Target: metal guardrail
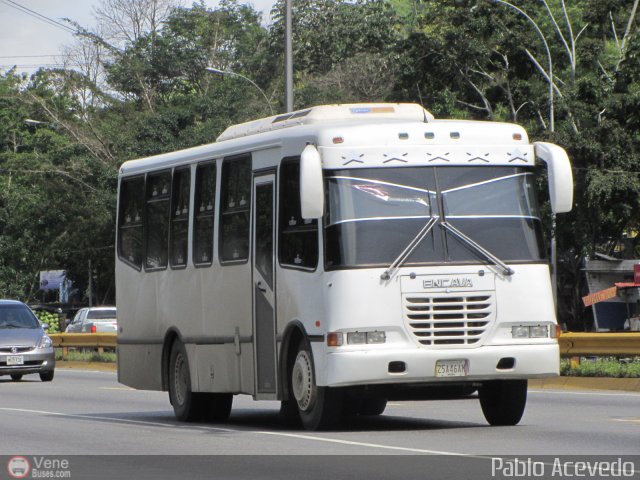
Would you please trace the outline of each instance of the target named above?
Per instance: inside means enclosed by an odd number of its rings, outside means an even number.
[[[559,339],[559,343],[561,356],[567,357],[578,356],[608,356],[635,355],[640,356],[640,332],[608,333],[571,333],[562,333]]]
[[[570,332],[562,333],[559,339],[560,352],[562,357],[583,356],[603,356],[640,355],[640,332],[608,333],[579,333]],[[106,348],[115,348],[117,344],[117,333],[61,333],[59,334],[50,334],[54,347],[62,348],[65,357],[69,347],[88,348],[96,348],[101,352]]]
[[[117,344],[117,333],[59,333],[57,334],[49,334],[55,348],[62,348],[62,355],[65,359],[68,354],[69,348],[96,348],[99,353],[103,353],[105,348],[115,348]]]

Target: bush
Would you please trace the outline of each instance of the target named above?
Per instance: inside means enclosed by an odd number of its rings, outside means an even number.
[[[561,375],[566,376],[601,377],[622,378],[640,378],[640,357],[623,358],[609,357],[600,358],[582,357],[578,366],[572,369],[569,359],[562,359],[561,364]]]

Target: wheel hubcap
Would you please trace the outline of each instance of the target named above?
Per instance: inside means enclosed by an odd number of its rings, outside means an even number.
[[[313,376],[313,371],[310,357],[307,351],[300,351],[297,356],[292,371],[292,387],[293,393],[300,411],[307,411],[312,407],[315,400],[316,393]]]
[[[186,365],[184,357],[182,354],[177,354],[174,369],[174,385],[175,399],[179,405],[184,404],[186,396],[187,388],[187,382]]]

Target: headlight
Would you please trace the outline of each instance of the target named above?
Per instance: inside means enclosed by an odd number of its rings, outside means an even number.
[[[49,348],[52,346],[52,341],[50,337],[44,334],[38,346],[38,348],[42,349]]]
[[[545,338],[549,337],[548,331],[548,327],[546,326],[533,326],[531,327],[530,328],[530,337],[533,338]]]
[[[327,335],[327,345],[333,347],[342,346],[343,344],[344,337],[346,337],[346,344],[353,345],[378,344],[386,343],[386,333],[383,331],[379,331],[362,331],[348,332],[344,336],[342,332],[329,332]]]
[[[514,326],[511,333],[513,338],[529,338],[529,327],[525,326]]]
[[[549,338],[549,329],[548,325],[536,325],[534,326],[514,326],[511,328],[512,338],[516,339],[537,338]]]
[[[367,336],[365,332],[348,332],[347,335],[347,343],[350,344],[366,344],[366,338]]]

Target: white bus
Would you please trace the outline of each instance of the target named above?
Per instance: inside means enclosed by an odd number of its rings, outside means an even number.
[[[572,171],[564,149],[548,143],[531,143],[521,126],[489,122],[438,120],[420,106],[409,104],[360,104],[315,107],[230,127],[212,144],[123,163],[119,173],[116,278],[118,312],[118,376],[121,383],[135,388],[167,391],[177,419],[186,420],[227,420],[235,393],[281,402],[283,414],[310,429],[334,428],[343,415],[381,415],[389,399],[417,399],[477,392],[484,415],[491,425],[517,425],[525,408],[528,379],[559,375],[559,354],[549,264],[536,197],[536,158],[546,163],[552,212],[569,212],[572,202]]]

